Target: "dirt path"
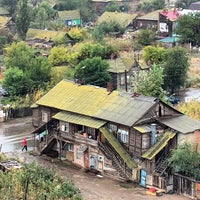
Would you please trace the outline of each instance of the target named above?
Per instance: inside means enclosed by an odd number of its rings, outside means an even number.
[[[156,199],[165,200],[188,200],[188,198],[174,194],[173,195],[167,194],[162,195],[164,196],[155,196],[145,194],[149,190],[139,186],[135,186],[133,183],[125,184],[107,177],[98,177],[94,174],[85,172],[81,169],[72,165],[72,164],[62,161],[57,160],[59,159],[54,159],[44,156],[38,156],[30,155],[30,152],[14,151],[16,152],[12,152],[6,153],[8,157],[17,158],[22,161],[26,162],[30,162],[34,161],[41,165],[53,170],[59,175],[63,178],[69,179],[73,181],[76,187],[80,188],[80,190],[84,200],[123,200],[121,199],[128,200],[152,200]],[[13,120],[9,123],[4,124],[8,126],[13,126],[16,122],[20,130],[20,124],[24,125],[24,119]],[[26,118],[27,122],[32,119]]]
[[[165,200],[188,200],[188,198],[174,194],[163,194],[163,196],[157,196],[147,195],[146,193],[148,190],[132,183],[125,183],[106,177],[98,177],[92,173],[87,173],[77,167],[74,166],[67,162],[58,160],[59,159],[54,159],[44,156],[35,156],[31,155],[27,152],[25,153],[11,152],[6,154],[9,156],[20,159],[22,161],[26,162],[30,162],[34,161],[41,165],[46,167],[54,171],[60,176],[65,179],[69,179],[80,189],[82,196],[84,200],[142,200],[158,200],[156,199]]]

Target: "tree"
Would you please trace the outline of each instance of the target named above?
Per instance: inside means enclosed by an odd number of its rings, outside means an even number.
[[[183,43],[192,43],[192,45],[199,45],[200,43],[200,13],[198,12],[194,12],[196,13],[181,16],[178,20],[178,24],[179,24],[176,30],[175,31],[179,36],[180,34],[180,42]]]
[[[151,0],[149,1],[143,1],[138,5],[137,9],[138,11],[151,12],[152,10],[156,10],[163,9],[165,6],[165,0]]]
[[[51,63],[53,66],[57,66],[65,64],[73,66],[78,63],[78,58],[79,52],[70,52],[66,47],[62,46],[56,46],[58,47],[53,47],[50,52],[50,54],[48,58]]]
[[[120,8],[117,2],[113,1],[112,1],[106,6],[105,11],[111,12],[115,12],[116,11],[120,12]]]
[[[184,86],[186,81],[189,64],[189,60],[187,52],[184,48],[180,47],[175,47],[173,48],[168,50],[168,52],[166,56],[166,61],[163,66],[164,66],[164,89],[168,91],[171,94],[175,93],[175,92],[180,90],[180,88]]]
[[[146,46],[145,48],[144,46],[143,53],[142,57],[144,58],[144,59],[146,63],[155,64],[160,64],[164,62],[165,61],[166,49],[163,48],[165,47],[153,46]]]
[[[113,46],[109,45],[103,45],[99,43],[94,43],[92,44],[86,44],[81,48],[79,56],[79,60],[83,60],[87,58],[100,57],[103,59],[108,59],[110,58],[112,54],[117,54],[117,52],[115,48]]]
[[[149,29],[144,29],[146,30],[140,30],[138,34],[138,43],[144,46],[151,45],[156,39],[156,33],[153,31]]]
[[[124,33],[125,29],[125,28],[122,27],[119,23],[115,21],[110,21],[112,22],[104,22],[100,23],[97,27],[96,25],[92,33],[93,39],[94,39],[100,42],[103,38],[103,36],[107,35],[109,34],[113,36],[113,35],[120,34]]]
[[[5,8],[7,9],[11,16],[15,16],[15,14],[17,6],[18,0],[0,0],[0,5]]]
[[[40,26],[39,27],[40,29],[44,29],[48,27],[47,26],[48,21],[52,20],[54,17],[56,12],[49,3],[45,2],[43,2],[39,4],[34,10],[34,21],[38,22]]]
[[[133,93],[137,93],[142,94],[146,96],[150,96],[159,98],[160,99],[164,99],[164,97],[166,93],[163,89],[162,87],[163,83],[163,68],[160,67],[156,65],[153,65],[152,69],[150,71],[146,71],[142,70],[138,72],[135,72],[135,73],[132,78]]]
[[[22,96],[39,88],[40,87],[44,87],[47,82],[50,81],[51,67],[50,63],[48,60],[48,58],[40,56],[36,56],[35,51],[30,47],[23,42],[18,42],[20,43],[14,43],[7,48],[5,60],[5,65],[7,69],[5,74],[5,78],[3,82],[4,87],[8,91],[11,96]],[[14,89],[12,88],[17,88],[19,89]]]
[[[189,177],[190,177],[199,181],[200,181],[200,155],[197,151],[197,149],[192,146],[192,145],[188,143],[184,143],[184,144],[179,146],[178,149],[174,150],[173,151],[171,158],[169,158],[169,162],[174,172],[179,173],[182,175]]]
[[[109,65],[105,60],[103,60],[99,57],[95,57],[93,58],[88,58],[80,62],[75,68],[75,72],[74,77],[79,83],[84,84],[89,84],[104,87],[106,87],[108,82],[112,79],[111,78],[108,71]]]
[[[175,7],[178,8],[188,9],[191,3],[199,1],[197,0],[177,0],[175,4]]]
[[[28,5],[28,0],[20,0],[19,3],[19,8],[16,18],[16,25],[18,34],[20,39],[25,40],[27,31],[28,31],[30,24],[31,19],[30,10],[31,10]]]
[[[16,67],[6,70],[4,75],[3,86],[6,90],[10,96],[22,96],[26,94],[27,94],[30,89],[31,85],[30,83],[30,79],[27,79],[24,74],[23,71]]]

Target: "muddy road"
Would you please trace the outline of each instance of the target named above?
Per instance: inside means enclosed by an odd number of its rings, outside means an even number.
[[[34,150],[33,136],[29,134],[34,130],[31,124],[31,117],[11,120],[0,124],[0,144],[3,144],[2,151],[6,153],[6,155],[13,158],[17,158],[22,161],[26,162],[30,162],[34,161],[54,171],[63,178],[69,179],[73,181],[76,187],[80,188],[80,190],[84,200],[143,200],[151,200],[155,199],[166,200],[188,200],[188,198],[174,194],[165,194],[162,196],[157,196],[147,195],[146,193],[148,190],[142,187],[135,185],[132,183],[123,183],[119,181],[106,177],[98,177],[94,174],[90,173],[86,173],[84,170],[74,166],[70,163],[56,159],[53,159],[44,155],[43,156],[33,155],[29,154]],[[28,140],[28,152],[21,152],[22,144],[22,140],[25,135]]]

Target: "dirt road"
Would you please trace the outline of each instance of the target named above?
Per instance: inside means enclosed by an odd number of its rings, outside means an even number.
[[[123,200],[121,199],[128,200],[152,200],[156,199],[165,200],[188,200],[188,198],[174,194],[165,194],[162,196],[157,196],[147,195],[146,193],[148,190],[142,187],[134,185],[133,183],[126,184],[106,177],[98,177],[91,173],[87,173],[69,163],[62,161],[57,160],[59,159],[54,159],[44,156],[38,156],[30,155],[30,152],[13,151],[15,152],[7,152],[6,154],[10,157],[18,158],[22,161],[26,162],[30,162],[34,161],[46,167],[55,171],[59,175],[63,178],[71,179],[77,187],[81,189],[80,190],[84,200]],[[24,119],[18,120],[17,121],[19,129],[20,127],[20,120],[22,127],[25,123]],[[14,126],[14,120],[12,123],[7,123],[3,126]],[[31,120],[31,118],[26,118],[26,120]],[[25,131],[28,132],[28,130]]]

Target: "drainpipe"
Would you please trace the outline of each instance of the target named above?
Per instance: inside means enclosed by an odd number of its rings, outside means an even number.
[[[152,123],[154,124],[151,124],[151,147],[155,145],[154,144],[156,143],[156,124]]]

